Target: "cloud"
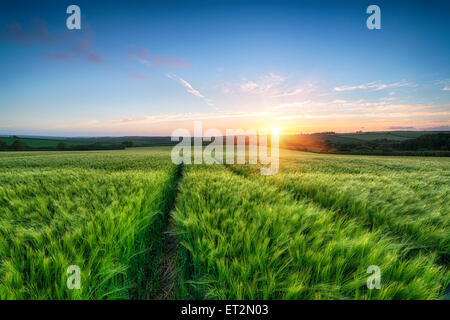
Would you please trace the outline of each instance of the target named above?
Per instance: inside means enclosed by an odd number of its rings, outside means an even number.
[[[353,119],[357,118],[364,119],[370,119],[370,121],[380,121],[381,119],[386,122],[391,122],[392,119],[413,121],[425,121],[425,119],[449,119],[450,112],[449,105],[420,105],[394,104],[384,98],[374,101],[368,101],[361,99],[356,101],[342,100],[337,99],[333,100],[317,100],[311,99],[294,101],[273,106],[271,110],[276,111],[280,111],[280,115],[275,120],[314,119],[322,119],[326,120],[341,119]]]
[[[131,59],[135,60],[144,65],[148,67],[168,67],[183,68],[189,66],[188,62],[184,59],[180,59],[174,58],[168,56],[151,54],[147,49],[138,48],[134,45],[129,47],[127,54]]]
[[[189,113],[165,115],[154,115],[135,118],[126,118],[109,121],[103,121],[94,120],[70,124],[58,125],[53,126],[52,129],[91,129],[95,128],[100,129],[105,128],[135,126],[141,124],[145,125],[152,124],[171,122],[193,121],[198,120],[209,120],[235,118],[265,118],[274,116],[276,114],[272,112],[218,112],[214,113]]]
[[[230,118],[258,118],[271,117],[277,114],[272,112],[219,112],[217,113],[187,113],[183,114],[163,115],[149,116],[141,117],[133,119],[128,118],[116,120],[114,120],[110,123],[117,125],[126,124],[132,124],[141,123],[150,124],[166,122],[190,121],[201,120],[223,119]]]
[[[302,101],[289,103],[280,104],[273,107],[271,108],[275,110],[286,109],[296,108],[304,106],[313,102],[310,100],[304,100],[306,101]]]
[[[188,92],[200,98],[209,106],[210,106],[216,110],[218,110],[218,109],[214,104],[212,99],[207,98],[197,90],[193,88],[193,87],[190,83],[174,74],[166,74],[167,77],[176,81],[186,88],[187,92]]]
[[[100,64],[104,62],[103,58],[98,54],[94,53],[90,53],[87,57],[88,61],[89,61],[93,63]]]
[[[278,94],[276,94],[272,96],[273,98],[284,97],[288,97],[297,95],[304,92],[304,90],[303,88],[300,88],[285,92]]]
[[[81,57],[74,54],[58,53],[45,53],[44,55],[45,59],[53,61],[66,61],[78,59]],[[104,59],[99,54],[93,53],[91,53],[86,56],[87,61],[92,62],[90,63],[100,64],[104,62]]]
[[[168,79],[169,78],[177,81],[185,87],[189,93],[190,93],[201,98],[205,98],[198,90],[194,89],[190,83],[183,79],[173,74],[167,74]]]
[[[147,79],[148,77],[138,72],[134,72],[127,75],[131,78],[141,80]]]
[[[38,18],[36,18],[27,23],[21,23],[15,22],[6,26],[6,31],[0,30],[0,41],[6,41],[14,44],[36,46],[38,45],[46,48],[47,52],[42,55],[46,60],[55,61],[65,61],[81,59],[93,63],[99,64],[104,62],[103,57],[99,54],[91,51],[95,37],[88,23],[84,22],[84,26],[81,32],[74,33],[67,30],[57,33],[50,33],[46,21]],[[64,52],[51,52],[55,45],[65,47]]]
[[[53,53],[45,53],[44,56],[47,60],[62,61],[64,61],[72,59],[72,57],[71,56],[67,54]]]
[[[272,91],[279,86],[279,85],[285,81],[285,78],[279,75],[272,73],[270,73],[256,80],[248,80],[244,77],[243,82],[238,84],[239,90],[246,93],[267,94],[278,94]]]
[[[389,127],[388,128],[388,129],[397,130],[415,130],[416,128],[412,126],[391,126]]]
[[[441,86],[441,90],[444,91],[450,91],[450,79],[444,79],[442,80],[435,80],[434,83],[439,86]]]
[[[424,128],[421,130],[430,131],[450,131],[450,125],[444,125],[442,126],[432,127]]]
[[[360,89],[375,91],[383,90],[384,89],[388,88],[409,87],[414,87],[415,85],[411,83],[403,82],[398,82],[390,84],[386,84],[378,82],[370,82],[372,83],[363,84],[355,86],[344,86],[336,87],[335,86],[334,91],[340,92],[347,91],[352,91]]]
[[[271,72],[257,78],[250,79],[243,77],[241,81],[224,83],[216,86],[222,94],[239,99],[236,103],[240,103],[244,98],[248,100],[252,99],[254,103],[258,103],[256,99],[260,99],[259,102],[263,104],[269,101],[268,99],[274,99],[273,102],[280,98],[280,102],[289,102],[290,98],[296,98],[300,97],[305,98],[312,94],[317,88],[316,83],[306,83],[301,85],[295,84],[290,84],[284,76]]]
[[[446,116],[450,115],[450,112],[440,111],[442,112],[402,112],[380,113],[373,112],[369,113],[334,113],[312,114],[307,113],[286,115],[287,116],[279,116],[274,120],[281,120],[304,119],[327,119],[331,120],[336,119],[341,119],[360,118],[365,120],[369,119],[372,121],[378,119],[389,120],[398,119],[409,119],[427,116],[430,117],[437,117]]]
[[[6,31],[2,32],[2,36],[0,39],[10,42],[20,44],[47,44],[56,40],[57,40],[57,36],[52,36],[48,30],[47,21],[37,18],[28,23],[26,27],[23,27],[21,23],[15,22],[10,24],[6,26]]]

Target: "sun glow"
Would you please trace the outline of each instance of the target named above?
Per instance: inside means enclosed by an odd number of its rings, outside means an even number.
[[[277,138],[278,140],[280,137],[280,131],[279,127],[271,127],[270,130],[270,135]]]

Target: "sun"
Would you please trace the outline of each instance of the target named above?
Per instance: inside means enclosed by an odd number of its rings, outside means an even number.
[[[271,126],[270,129],[270,135],[278,138],[280,137],[280,127],[278,126]]]

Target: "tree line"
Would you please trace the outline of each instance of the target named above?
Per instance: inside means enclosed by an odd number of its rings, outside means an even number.
[[[95,142],[90,144],[82,145],[72,145],[64,141],[59,142],[55,147],[50,146],[34,147],[29,146],[26,142],[16,137],[10,145],[5,141],[0,139],[0,151],[30,151],[39,150],[43,151],[48,150],[72,151],[95,150],[117,150],[124,149],[130,147],[134,145],[132,141],[123,141],[122,143],[114,144],[104,144],[100,142]]]
[[[326,141],[326,145],[330,148],[329,152],[334,153],[362,154],[393,155],[413,155],[436,156],[450,156],[450,133],[435,133],[431,134],[426,134],[416,138],[398,142],[386,139],[381,139],[370,141],[363,141],[356,143],[349,142],[349,143]]]

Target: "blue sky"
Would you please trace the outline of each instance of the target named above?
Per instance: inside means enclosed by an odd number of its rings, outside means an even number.
[[[448,1],[164,1],[145,3],[141,1],[17,1],[2,0],[0,4],[0,134],[26,134],[79,136],[94,135],[169,135],[175,128],[191,128],[194,120],[203,120],[203,127],[230,128],[254,128],[276,126],[287,132],[296,132],[413,129],[448,129],[450,124],[450,6]],[[74,3],[82,9],[81,30],[67,30],[66,25],[66,7]],[[381,9],[381,30],[369,30],[366,26],[366,7],[376,3]]]

